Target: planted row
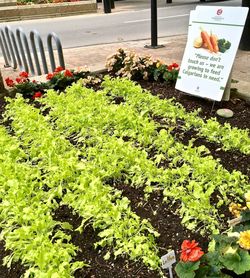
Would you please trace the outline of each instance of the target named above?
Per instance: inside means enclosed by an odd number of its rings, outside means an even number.
[[[50,124],[39,112],[39,110],[34,108],[29,105],[21,98],[13,100],[7,105],[6,116],[12,120],[12,128],[22,142],[22,146],[24,147],[34,163],[45,172],[45,180],[51,180],[50,184],[53,184],[54,192],[61,193],[62,202],[70,206],[83,217],[83,228],[85,223],[91,223],[95,229],[99,230],[100,241],[95,245],[108,246],[115,256],[122,255],[127,255],[132,259],[138,260],[140,259],[148,266],[154,269],[159,268],[159,259],[154,239],[158,234],[146,220],[143,221],[129,209],[129,199],[120,197],[121,193],[107,185],[103,184],[98,175],[100,171],[93,163],[82,160],[78,161],[79,151],[75,148],[57,131],[51,129]],[[55,182],[52,181],[55,175]]]
[[[135,107],[138,111],[162,117],[166,119],[167,123],[176,123],[177,118],[178,119],[182,120],[184,129],[196,128],[198,132],[198,136],[204,137],[208,140],[222,145],[223,150],[227,150],[236,149],[245,154],[250,154],[250,142],[249,131],[231,127],[228,123],[222,125],[214,118],[203,121],[198,115],[199,111],[187,113],[181,104],[176,103],[172,100],[161,99],[142,89],[139,85],[135,85],[135,83],[127,79],[121,78],[111,79],[107,76],[102,84],[108,95],[112,97],[116,96],[123,97],[130,105]]]
[[[1,237],[5,242],[5,248],[11,250],[11,254],[4,258],[4,264],[10,267],[12,262],[21,261],[26,267],[25,277],[72,277],[75,270],[86,265],[84,262],[71,262],[76,254],[77,248],[70,242],[71,237],[59,230],[55,233],[55,228],[59,226],[66,227],[63,223],[52,220],[51,211],[57,204],[50,199],[49,193],[42,190],[42,172],[36,167],[32,166],[29,162],[25,163],[21,161],[29,160],[27,154],[21,149],[18,141],[14,138],[8,135],[4,128],[0,125],[0,167],[1,171],[0,180],[1,185],[0,190],[0,219]]]
[[[181,200],[180,212],[183,218],[183,223],[189,228],[194,230],[201,221],[203,230],[210,230],[214,231],[219,227],[220,217],[217,208],[224,203],[228,203],[230,199],[242,195],[245,187],[249,187],[247,178],[239,172],[230,173],[209,155],[209,151],[204,147],[185,146],[175,141],[169,131],[163,129],[157,133],[158,125],[151,121],[146,114],[139,114],[134,108],[125,104],[119,106],[112,104],[102,92],[94,92],[77,84],[67,89],[66,93],[58,94],[53,91],[49,91],[46,98],[41,101],[50,112],[47,119],[53,123],[55,128],[68,136],[75,134],[74,143],[78,144],[81,156],[98,166],[101,172],[100,176],[104,181],[112,178],[125,180],[129,184],[137,186],[146,185],[145,191],[149,193],[156,189],[162,188],[166,201],[175,200]],[[156,166],[163,161],[168,161],[168,166],[167,170]],[[216,207],[211,201],[211,197],[214,192],[218,193]],[[149,153],[153,147],[155,154],[153,161],[149,159]],[[126,143],[122,138],[131,134],[132,139],[128,137]],[[141,129],[142,126],[149,126],[149,129]]]

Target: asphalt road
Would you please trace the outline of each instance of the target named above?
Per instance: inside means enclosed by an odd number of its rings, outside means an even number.
[[[116,2],[116,9],[110,14],[102,14],[102,4],[98,3],[99,11],[97,14],[92,14],[76,16],[30,20],[7,23],[14,31],[16,27],[22,27],[26,33],[36,28],[44,39],[49,32],[55,32],[61,40],[63,48],[71,48],[83,46],[143,39],[147,39],[151,37],[150,26],[151,22],[150,9],[150,1],[141,0],[125,0]],[[158,0],[158,37],[164,37],[173,35],[186,34],[188,27],[189,12],[201,3],[199,1],[181,0],[173,0],[174,3],[166,5],[166,0]],[[230,1],[210,2],[202,3],[202,5],[231,6],[241,6],[241,0],[228,0]],[[2,23],[1,26],[7,25]]]

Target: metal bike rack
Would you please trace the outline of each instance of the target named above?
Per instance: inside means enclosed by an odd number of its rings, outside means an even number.
[[[18,66],[21,71],[25,71],[33,75],[40,75],[49,73],[43,42],[40,35],[38,31],[32,30],[29,35],[30,43],[32,51],[30,49],[28,39],[22,28],[16,28],[16,36],[9,26],[5,26],[4,28],[0,28],[0,46],[3,56],[5,63],[4,67],[11,67],[16,70]],[[53,32],[48,34],[47,39],[47,43],[49,59],[50,61],[51,71],[54,71],[56,67],[56,64],[54,56],[54,51],[52,45],[52,39],[54,39],[58,56],[59,66],[65,68],[62,46],[60,40],[56,34]],[[40,62],[41,60],[42,68],[41,67]],[[39,53],[40,55],[40,60],[39,59]],[[39,49],[39,52],[36,50]]]

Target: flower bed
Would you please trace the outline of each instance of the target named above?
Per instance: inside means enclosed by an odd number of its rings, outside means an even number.
[[[143,77],[152,81],[140,81],[143,87],[151,88],[153,92],[146,91],[128,79],[104,77],[100,86],[100,80],[85,71],[77,72],[59,69],[47,76],[48,81],[42,85],[30,80],[26,73],[21,73],[18,80],[7,80],[8,84],[25,97],[19,96],[8,100],[0,130],[1,136],[0,160],[2,172],[0,197],[2,201],[0,207],[2,238],[11,255],[4,260],[7,265],[17,261],[12,277],[19,277],[25,272],[36,277],[49,277],[53,272],[54,277],[160,277],[160,257],[173,248],[178,256],[182,246],[181,260],[185,262],[178,264],[177,271],[180,275],[186,269],[188,277],[195,277],[195,271],[204,264],[211,235],[228,229],[227,220],[232,218],[228,208],[231,202],[244,204],[244,195],[249,188],[249,156],[250,152],[248,122],[241,129],[232,121],[232,126],[204,116],[211,105],[206,101],[182,95],[174,90],[172,83],[179,65],[168,66],[145,58],[141,64],[135,55],[127,60],[127,65],[137,63],[133,70],[126,70],[126,75],[136,79]],[[246,114],[250,112],[243,101],[233,99],[239,122],[243,105]],[[241,253],[247,254],[246,241],[234,239],[233,243]],[[204,114],[191,108],[203,101]],[[123,74],[124,63],[121,59],[119,74]],[[245,272],[247,267],[240,265],[241,271],[235,270],[239,274]],[[8,269],[0,268],[0,274],[4,276]],[[184,106],[172,99],[175,95]],[[66,86],[78,80],[78,82],[64,90]]]
[[[55,3],[33,4],[26,5],[8,6],[5,7],[0,10],[0,17],[2,22],[11,21],[16,21],[23,20],[40,18],[55,17],[67,16],[84,14],[89,13],[97,13],[97,3],[93,0],[84,0],[86,1],[81,1],[63,2]]]

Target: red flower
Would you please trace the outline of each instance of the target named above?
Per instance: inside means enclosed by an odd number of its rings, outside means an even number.
[[[33,80],[32,83],[37,83],[37,81],[35,80]]]
[[[181,254],[180,259],[185,262],[195,262],[199,260],[203,255],[204,253],[195,241],[195,240],[190,241],[188,240],[184,240],[181,246]]]
[[[73,75],[71,71],[69,70],[65,70],[64,75],[67,77],[73,77]]]
[[[15,83],[14,80],[13,80],[8,77],[8,78],[5,79],[5,81],[8,87],[14,87]]]
[[[174,68],[172,67],[174,66],[170,65],[166,68],[170,71]]]
[[[64,70],[64,68],[60,66],[58,67],[53,71],[57,73],[58,72],[60,72]]]
[[[29,76],[30,75],[26,72],[20,72],[19,76],[23,78],[28,78]]]
[[[54,74],[52,73],[48,73],[46,77],[47,80],[51,80],[54,76]]]
[[[17,76],[16,81],[19,85],[20,82],[21,84],[23,80],[22,78],[18,78]]]
[[[177,63],[173,63],[172,66],[174,68],[179,68],[179,65]]]
[[[33,96],[31,97],[34,99],[42,97],[42,93],[39,91],[40,92],[35,92]]]

